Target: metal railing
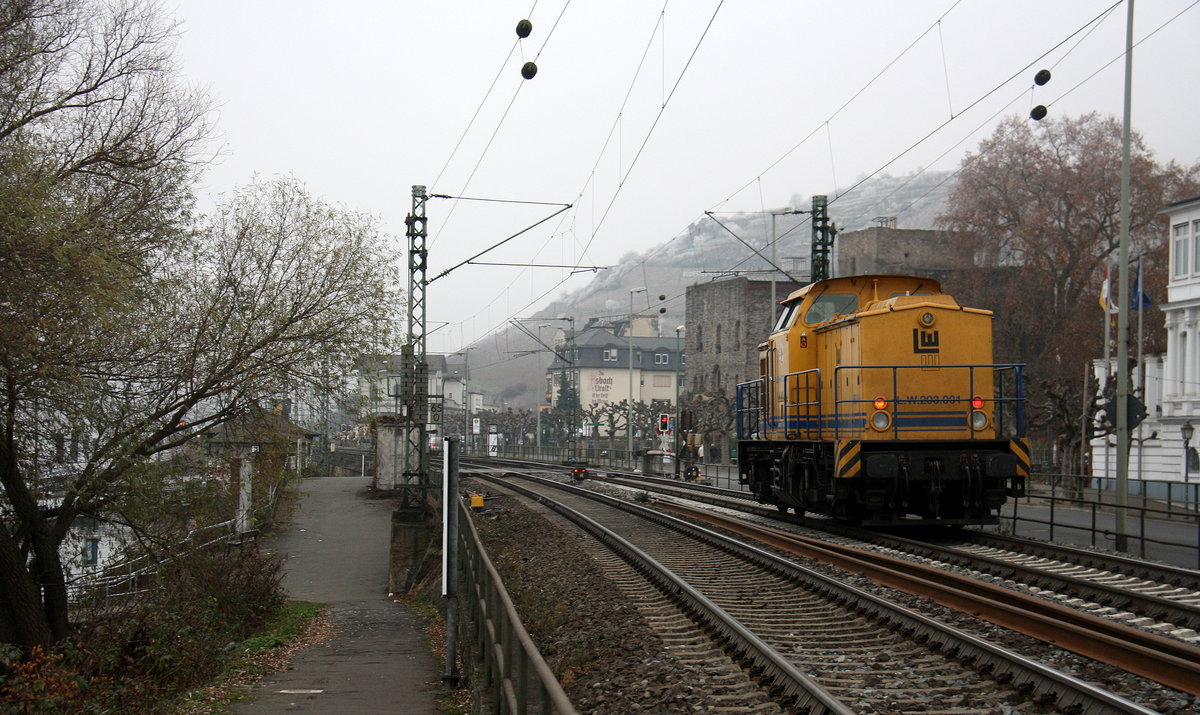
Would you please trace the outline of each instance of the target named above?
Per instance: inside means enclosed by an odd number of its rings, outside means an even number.
[[[949,422],[962,425],[955,430],[968,440],[977,438],[976,432],[968,427],[967,420],[973,398],[990,382],[992,397],[983,401],[992,405],[993,423],[997,437],[1024,436],[1025,428],[1022,364],[951,364],[947,365],[844,365],[834,368],[834,393],[833,438],[839,440],[842,428],[859,433],[866,424],[868,409],[876,395],[847,397],[842,387],[845,371],[857,371],[858,380],[850,381],[856,384],[868,382],[863,373],[870,371],[891,371],[891,393],[883,395],[891,403],[894,415],[889,428],[898,439],[905,415],[924,414],[930,404],[950,406],[950,410],[961,409],[961,415],[954,414]],[[902,382],[900,373],[904,371],[935,371],[967,372],[966,395],[902,395],[900,389],[908,384]],[[923,427],[909,427],[918,430],[927,429]],[[948,429],[944,424],[937,429]],[[854,406],[862,406],[861,412]]]
[[[765,381],[762,377],[757,379],[741,383],[736,386],[735,409],[735,428],[738,439],[755,438],[765,434],[766,428],[766,405],[768,397],[765,393]]]
[[[821,370],[813,369],[782,375],[783,404],[778,406],[773,387],[761,378],[737,385],[736,424],[739,439],[765,439],[769,433],[785,432],[788,439],[838,439],[841,431],[862,432],[870,406],[876,395],[849,397],[841,387],[845,371],[854,371],[859,379],[849,381],[858,385],[866,371],[890,371],[890,389],[885,396],[894,413],[889,429],[898,438],[906,415],[924,414],[931,401],[961,409],[961,431],[967,438],[975,438],[975,432],[968,428],[966,418],[972,399],[985,384],[990,384],[993,396],[984,401],[991,405],[997,435],[1024,435],[1024,397],[1021,379],[1023,364],[965,364],[961,365],[845,365],[835,367],[833,385],[833,412],[823,412]],[[900,375],[904,371],[930,371],[953,370],[966,373],[967,395],[905,395],[900,392],[906,386]]]
[[[1030,526],[1046,527],[1048,541],[1053,542],[1070,533],[1083,533],[1092,547],[1110,548],[1124,540],[1128,551],[1147,559],[1149,546],[1174,547],[1194,554],[1196,569],[1200,565],[1200,485],[1154,480],[1129,480],[1129,491],[1125,506],[1118,505],[1112,478],[1058,474],[1031,475],[1029,488],[1024,498],[1011,500],[999,515],[1002,522],[1007,522],[1013,534],[1019,534]],[[1128,524],[1136,528],[1135,532],[1118,535],[1115,529],[1116,513],[1125,509]],[[1190,542],[1164,537],[1172,532],[1179,534],[1193,533],[1194,537]]]
[[[461,641],[464,664],[475,665],[488,692],[491,710],[502,713],[576,713],[575,709],[525,629],[498,573],[488,557],[465,505],[459,500],[460,522],[458,545],[461,565],[463,618],[460,622],[463,631]]]
[[[633,470],[641,467],[641,456],[649,446],[638,446],[632,454],[622,445],[609,449],[607,437],[599,440],[585,444],[581,442],[575,451],[576,459],[594,466],[607,466],[613,468]],[[496,450],[494,456],[564,464],[571,456],[571,449],[566,446],[537,446],[527,443],[501,445]],[[463,456],[493,456],[486,446],[463,447]]]
[[[83,572],[66,580],[69,597],[75,601],[85,592],[102,593],[106,599],[135,595],[151,590],[143,582],[155,576],[163,565],[212,546],[229,544],[235,535],[234,528],[237,520],[231,519],[220,523],[194,529],[173,545],[172,550],[165,556],[154,554],[140,554],[100,568]]]

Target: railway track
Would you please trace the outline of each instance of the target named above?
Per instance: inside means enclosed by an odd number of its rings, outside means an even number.
[[[994,577],[997,581],[1022,585],[1030,592],[1070,607],[1194,645],[1200,644],[1200,572],[1116,555],[972,530],[958,530],[952,539],[942,535],[921,539],[853,528],[822,519],[782,518],[775,508],[758,504],[740,492],[701,485],[682,484],[674,481],[610,475],[604,479],[633,488],[666,494],[767,518],[776,523],[798,524],[819,530],[823,534],[846,538],[851,545],[871,545],[925,559],[930,565],[959,567]]]
[[[973,709],[1001,711],[1023,701],[1029,707],[1077,708],[1081,712],[1151,712],[1112,694],[895,605],[763,550],[619,499],[525,475],[524,479],[539,485],[528,495],[564,515],[614,549],[711,633],[718,633],[724,648],[737,652],[748,668],[770,682],[769,688],[783,696],[782,707],[814,712],[897,712],[905,710],[958,709],[969,703]],[[517,488],[512,479],[502,479],[507,488]],[[605,529],[595,524],[589,516],[604,522]],[[553,499],[540,492],[556,490]]]

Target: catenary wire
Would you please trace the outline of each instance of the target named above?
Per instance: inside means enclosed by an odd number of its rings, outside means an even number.
[[[898,155],[887,162],[870,174],[867,178],[855,183],[851,188],[841,194],[841,196],[845,196],[871,178],[872,178],[892,164],[898,159],[906,154],[915,147],[943,129],[950,122],[943,122],[935,129],[923,137],[915,144],[906,149]],[[1094,30],[1095,23],[1114,10],[1121,3],[1117,2],[1107,8],[1098,16],[1084,25],[1081,29],[1073,33],[1038,58],[1039,60],[1062,46],[1066,42],[1077,35],[1084,28],[1093,28],[1088,31],[1089,33]],[[1005,85],[1009,83],[1022,72],[1027,71],[1029,66],[1032,66],[1032,63],[999,84],[993,89],[978,98],[961,112],[954,116],[960,116],[965,113],[965,112],[996,92],[998,90]],[[791,153],[809,139],[817,131],[819,131],[819,127],[803,140],[792,148],[777,160],[770,165],[754,179],[750,180],[752,182],[761,178],[762,174],[766,173],[772,168],[777,165]],[[1200,0],[1197,0],[1190,5],[1182,10],[1169,20],[1160,25],[1155,31],[1142,38],[1137,44],[1139,44],[1144,41],[1170,23],[1189,10],[1193,8],[1196,4],[1200,4]],[[566,278],[565,280],[560,281],[533,299],[523,308],[520,310],[525,310],[535,305],[540,301],[566,282]],[[854,100],[854,98],[862,94],[870,84],[874,82],[888,69],[886,67],[882,70],[865,86],[861,89],[838,109],[838,113]],[[805,219],[776,239],[777,241],[782,239],[793,231],[802,227],[809,219]],[[1070,90],[1059,97],[1060,99],[1076,89],[1096,75],[1094,72],[1093,74]],[[938,22],[945,18],[948,13],[956,7],[959,3],[955,3],[950,9],[939,18]],[[729,196],[731,197],[720,203],[725,203],[730,200],[734,196],[741,192],[746,187],[743,187]],[[929,191],[926,194],[909,204],[910,208],[930,193]],[[594,238],[599,229],[599,225],[595,225],[591,233],[592,238]],[[903,52],[889,63],[889,67],[901,58],[904,54]],[[683,235],[682,231],[670,239],[667,243],[675,240]],[[919,39],[929,32],[928,28],[921,36],[910,45],[910,49],[913,43],[914,44],[919,41]],[[496,330],[494,329],[480,337],[486,337],[491,334]],[[690,234],[693,221],[689,223],[687,231]],[[607,208],[603,217],[602,215],[601,224],[608,212]],[[669,302],[676,299],[676,297],[672,297],[666,302]],[[965,139],[959,141],[955,146],[960,145]],[[1073,49],[1078,46],[1079,42],[1078,42],[1071,48]],[[590,246],[592,241],[590,239],[587,245]],[[947,179],[939,183],[940,186],[943,182],[944,184]],[[611,209],[612,203],[611,201],[608,208]],[[837,112],[836,112],[831,117],[836,116]],[[941,155],[944,157],[947,152],[946,152]],[[992,117],[993,119],[996,115],[994,113]],[[1116,59],[1120,59],[1123,54]],[[1023,95],[1025,90],[1023,90],[1021,95]],[[936,26],[936,23],[930,27]],[[678,86],[678,80],[675,85]],[[1006,106],[1011,106],[1011,103]],[[632,170],[632,164],[630,168]]]

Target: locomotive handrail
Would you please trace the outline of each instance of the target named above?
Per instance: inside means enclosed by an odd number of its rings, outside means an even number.
[[[997,405],[994,431],[999,436],[1005,433],[1004,406],[1011,404],[1015,411],[1015,437],[1024,437],[1024,398],[1021,375],[1025,364],[1007,363],[984,364],[969,364],[936,365],[937,370],[967,369],[968,373],[968,394],[963,397],[950,398],[946,396],[937,397],[943,404],[968,403],[976,394],[976,370],[990,370],[992,375],[993,396],[985,401]],[[926,396],[915,399],[901,397],[899,370],[928,370],[931,366],[923,365],[899,364],[895,365],[842,365],[834,367],[834,402],[833,427],[834,439],[841,439],[843,405],[870,404],[874,397],[841,398],[839,373],[844,370],[891,370],[892,386],[889,402],[895,406],[889,431],[898,437],[900,428],[898,417],[902,405],[925,404]],[[1014,396],[1006,396],[1004,375],[1011,372],[1014,377]],[[963,430],[971,440],[978,439],[976,432],[964,423]],[[862,429],[854,429],[855,433],[861,433]]]
[[[821,415],[821,372],[820,368],[816,368],[787,374],[783,376],[784,384],[784,399],[782,421],[782,429],[785,435],[791,435],[789,429],[794,416],[798,435],[801,430],[801,412],[799,408],[803,408],[804,415],[807,419],[804,430],[810,439],[812,435],[812,408],[815,404],[817,411],[817,432],[822,432]],[[797,399],[801,392],[807,393],[815,389],[815,400],[791,402],[787,401],[792,393],[789,389],[789,382],[797,383],[795,390]],[[798,383],[803,376],[805,385],[801,388]],[[814,377],[816,381],[815,388],[811,385]]]
[[[764,399],[765,385],[765,378],[761,377],[752,380],[737,384],[735,409],[736,423],[736,432],[739,439],[745,438],[751,434],[763,435],[766,430],[766,409],[765,405],[769,404],[769,400]],[[748,431],[747,421],[754,425],[753,432]]]

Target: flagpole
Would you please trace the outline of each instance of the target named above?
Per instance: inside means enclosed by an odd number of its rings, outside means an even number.
[[[1137,328],[1137,355],[1138,379],[1135,392],[1140,391],[1140,398],[1143,404],[1148,404],[1145,377],[1144,350],[1144,310],[1146,306],[1143,298],[1145,294],[1142,269],[1144,254],[1137,257],[1137,277],[1135,281],[1135,288],[1132,300],[1136,302],[1138,319]],[[1143,479],[1143,453],[1144,449],[1143,434],[1144,421],[1138,423],[1137,430],[1138,457],[1137,462],[1137,479]]]
[[[1101,292],[1101,301],[1104,325],[1103,353],[1104,357],[1103,378],[1098,378],[1098,395],[1104,404],[1110,404],[1108,397],[1112,374],[1111,345],[1111,285],[1110,264],[1105,260],[1105,274]],[[1103,476],[1108,479],[1114,476],[1110,458],[1112,450],[1106,432],[1103,437]],[[1107,415],[1107,419],[1111,424],[1116,425],[1116,415]],[[1098,460],[1093,461],[1093,472],[1095,472]]]
[[[1105,277],[1102,294],[1104,329],[1104,380],[1100,391],[1101,397],[1105,397],[1105,392],[1108,388],[1111,380],[1112,367],[1111,358],[1111,311],[1112,301],[1110,297],[1111,290],[1110,267],[1106,261],[1105,270]],[[1115,416],[1110,415],[1109,419],[1115,426]]]

